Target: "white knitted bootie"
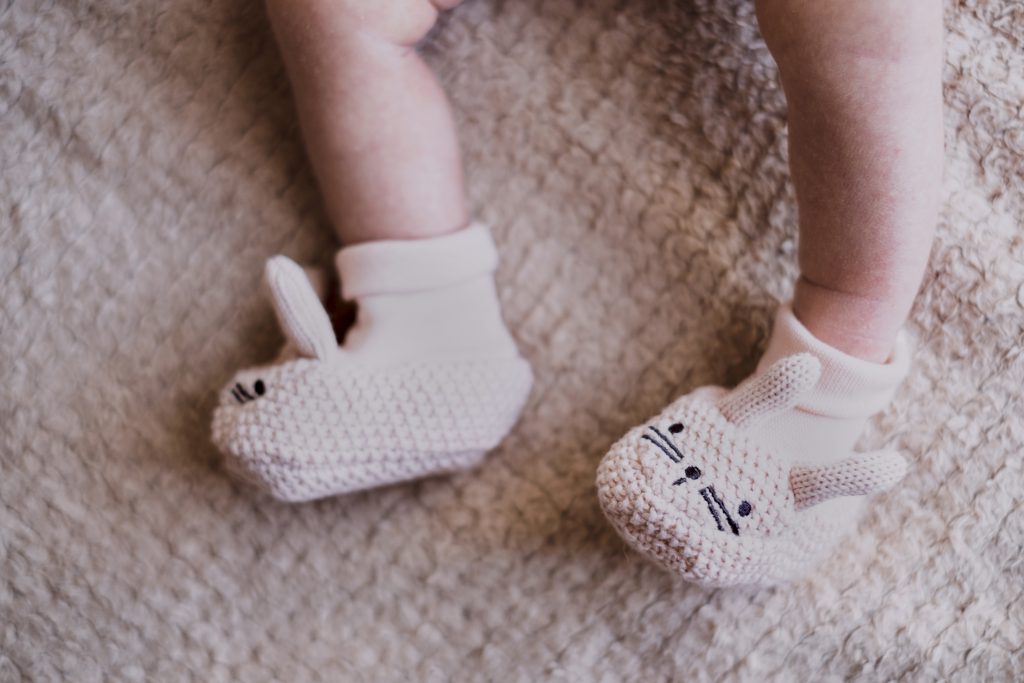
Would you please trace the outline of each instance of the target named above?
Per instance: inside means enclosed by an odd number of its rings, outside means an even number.
[[[857,522],[862,496],[894,486],[904,475],[907,463],[895,451],[852,452],[853,443],[869,416],[886,405],[908,368],[909,349],[902,335],[889,364],[875,364],[847,356],[815,339],[784,306],[765,356],[755,375],[730,392],[720,387],[704,387],[678,399],[658,415],[627,433],[610,450],[598,467],[597,492],[604,513],[622,537],[639,552],[686,579],[709,586],[767,585],[800,578],[825,558]]]
[[[370,242],[342,249],[337,257],[344,297],[358,302],[358,319],[340,348],[323,305],[300,267],[281,255],[268,260],[265,277],[288,346],[276,364],[240,371],[224,390],[213,420],[213,440],[224,454],[226,469],[285,501],[304,501],[472,466],[501,441],[515,423],[529,393],[533,378],[528,363],[520,356],[502,320],[492,278],[498,257],[486,226],[476,225],[454,234],[425,240]]]

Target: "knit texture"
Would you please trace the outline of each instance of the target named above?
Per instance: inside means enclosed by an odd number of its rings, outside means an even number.
[[[279,504],[220,473],[209,433],[217,392],[242,367],[263,365],[279,351],[283,337],[267,298],[254,294],[270,254],[327,267],[338,249],[307,162],[283,66],[260,2],[236,0],[12,0],[0,8],[0,681],[32,682],[635,681],[1024,681],[1024,468],[1020,463],[1024,434],[1024,238],[1024,10],[1005,0],[952,0],[946,3],[946,199],[936,244],[908,329],[915,339],[914,370],[866,431],[860,449],[897,447],[911,465],[897,491],[874,498],[861,525],[808,580],[765,591],[705,590],[643,560],[607,524],[593,490],[596,464],[621,435],[696,386],[735,385],[753,372],[796,275],[797,224],[786,156],[785,102],[749,0],[469,0],[442,20],[423,48],[454,104],[472,213],[491,225],[502,260],[495,275],[505,320],[535,372],[535,385],[520,421],[498,448],[472,471],[297,505]]]
[[[900,457],[893,457],[890,452],[880,451],[872,453],[864,453],[829,467],[794,467],[790,472],[790,485],[797,509],[802,510],[839,496],[862,496],[890,488],[903,479],[907,470],[906,462]]]
[[[791,408],[820,381],[821,365],[817,358],[809,354],[800,354],[781,359],[776,366],[768,366],[774,371],[766,371],[763,376],[757,376],[747,381],[746,385],[720,399],[718,407],[723,416],[731,423],[741,429],[758,417],[781,412]]]
[[[495,447],[515,423],[531,384],[530,368],[522,359],[420,363],[367,371],[341,357],[332,363],[302,359],[246,371],[234,380],[244,390],[260,382],[266,392],[250,400],[238,401],[228,390],[214,416],[213,440],[225,454],[227,469],[284,501],[305,501],[476,465],[487,451]]]
[[[266,268],[265,280],[275,312],[283,329],[289,332],[287,336],[297,352],[306,357],[325,359],[332,357],[337,347],[337,342],[330,319],[323,307],[315,285],[298,265],[283,256],[276,256],[269,261]],[[290,296],[292,291],[297,291],[299,296]]]
[[[898,454],[888,451],[854,455],[836,464],[791,470],[790,458],[747,436],[745,428],[754,420],[768,420],[790,409],[815,388],[822,370],[818,359],[807,353],[780,359],[762,373],[729,392],[716,387],[703,388],[672,403],[661,414],[632,430],[612,447],[598,467],[597,494],[607,518],[628,543],[644,555],[693,582],[709,586],[768,585],[802,577],[824,559],[857,521],[855,516],[830,514],[828,509],[807,509],[836,496],[863,495],[891,487],[903,477],[905,462]]]

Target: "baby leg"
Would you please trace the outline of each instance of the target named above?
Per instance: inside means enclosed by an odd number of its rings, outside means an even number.
[[[288,71],[309,157],[322,190],[328,213],[343,245],[374,240],[432,237],[453,232],[467,225],[461,160],[450,110],[440,85],[414,48],[434,24],[440,10],[457,5],[459,0],[267,0],[268,12]]]
[[[942,169],[941,61],[941,2],[885,0],[757,0],[758,15],[767,44],[778,62],[789,105],[791,171],[800,210],[800,273],[793,302],[781,308],[767,349],[753,377],[732,392],[706,387],[683,397],[615,443],[598,468],[597,490],[605,514],[624,538],[642,553],[693,581],[713,585],[773,583],[800,577],[825,558],[857,519],[862,495],[893,485],[902,475],[904,464],[895,453],[850,454],[868,418],[886,406],[908,368],[909,350],[900,330],[911,308],[929,252],[939,199]]]
[[[815,0],[757,0],[757,11],[762,33],[778,64],[788,104],[791,173],[799,204],[801,277],[797,283],[793,306],[796,317],[820,340],[852,355],[884,363],[912,305],[929,254],[941,191],[943,159],[942,100],[942,3],[937,0],[904,3],[898,0]]]

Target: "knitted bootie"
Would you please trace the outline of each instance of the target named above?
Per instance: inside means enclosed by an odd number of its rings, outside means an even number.
[[[597,492],[604,513],[621,536],[640,553],[689,580],[712,587],[743,584],[768,585],[799,578],[823,560],[859,519],[859,497],[894,486],[905,474],[906,463],[899,454],[889,451],[854,453],[851,447],[868,416],[885,406],[907,369],[909,350],[902,336],[889,364],[879,365],[849,357],[813,338],[785,306],[778,317],[772,342],[757,373],[731,392],[719,387],[703,387],[675,401],[660,414],[629,432],[611,448],[598,467]]]
[[[477,224],[452,235],[424,240],[371,242],[342,249],[337,257],[344,297],[358,302],[358,319],[340,348],[325,310],[302,269],[282,255],[268,260],[265,276],[277,317],[289,344],[276,363],[239,372],[222,393],[213,420],[213,440],[225,456],[226,469],[285,501],[304,501],[473,466],[510,431],[524,404],[533,379],[528,364],[519,354],[502,320],[492,277],[498,258],[487,228]]]

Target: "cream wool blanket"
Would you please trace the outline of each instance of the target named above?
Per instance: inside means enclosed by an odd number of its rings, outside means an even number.
[[[794,205],[785,158],[785,103],[747,0],[644,1],[472,0],[444,20],[424,48],[454,100],[476,215],[492,224],[503,255],[499,283],[508,320],[538,376],[529,404],[513,435],[476,471],[300,506],[278,504],[228,480],[217,467],[208,429],[216,392],[235,369],[271,358],[281,341],[269,305],[256,288],[264,260],[275,252],[326,265],[335,249],[301,146],[285,77],[260,3],[238,0],[145,2],[8,0],[0,12],[0,681],[681,680],[1020,680],[1024,673],[1024,470],[1024,357],[1024,5],[1002,0],[965,0],[947,5],[947,200],[930,266],[910,327],[918,346],[914,372],[864,445],[900,447],[911,463],[904,485],[877,500],[860,530],[808,583],[768,591],[700,590],[659,571],[628,551],[600,514],[593,487],[596,463],[616,437],[695,385],[739,381],[756,363],[776,302],[786,297],[795,273]]]

